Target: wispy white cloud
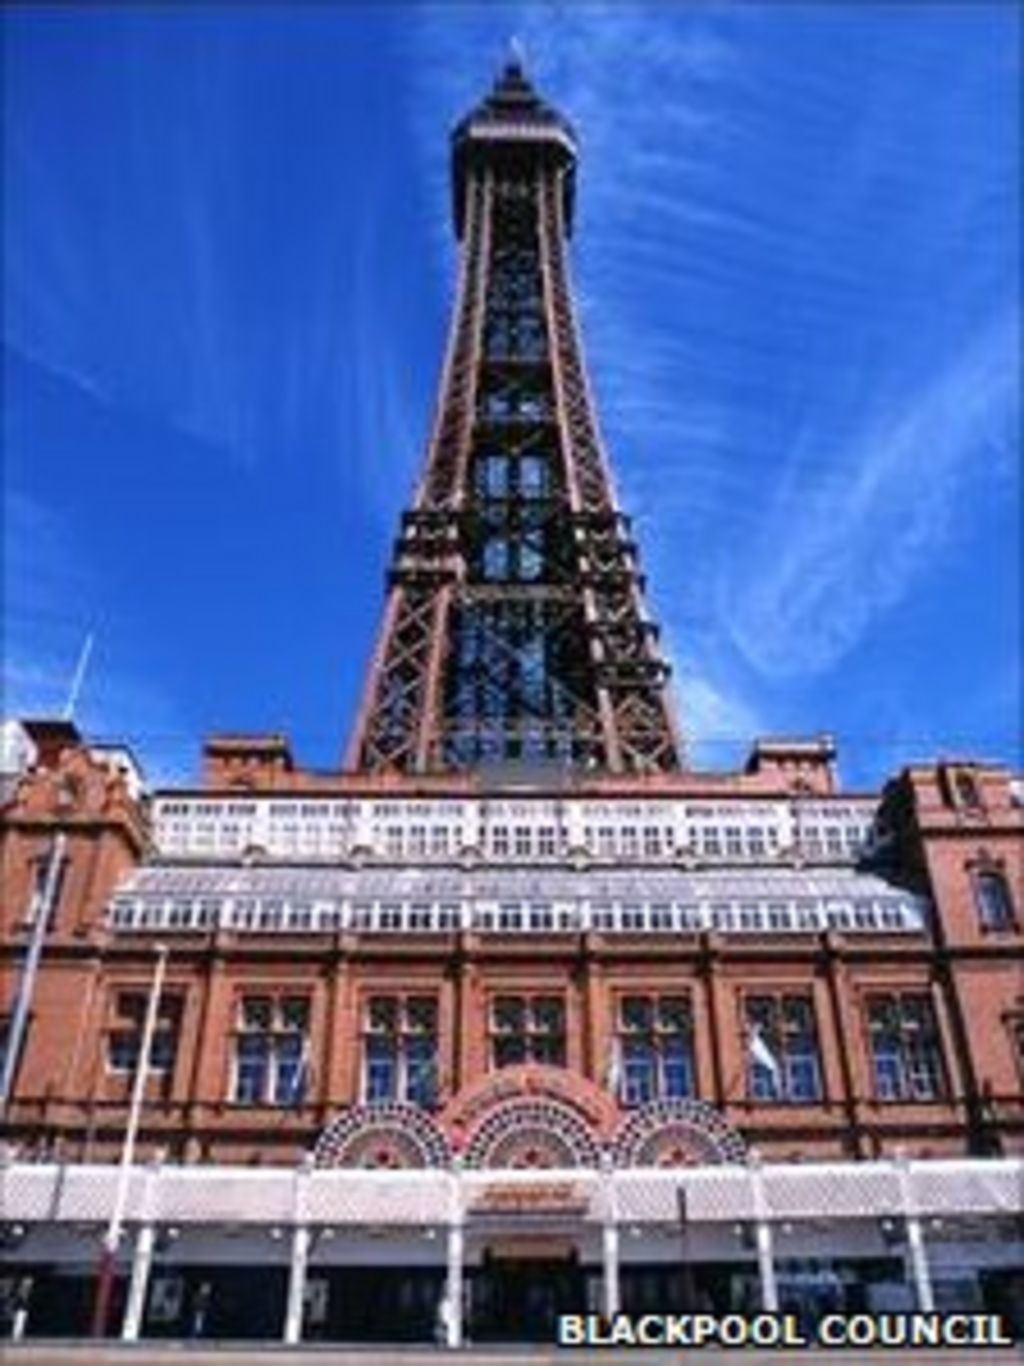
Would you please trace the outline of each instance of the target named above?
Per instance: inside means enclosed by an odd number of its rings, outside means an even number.
[[[798,483],[785,479],[765,517],[766,530],[730,581],[722,583],[718,606],[736,644],[757,670],[775,677],[819,673],[831,667],[858,641],[878,615],[901,600],[952,534],[971,502],[964,496],[971,481],[1010,475],[1019,390],[1019,360],[1014,319],[1005,315],[986,326],[944,372],[881,411],[871,411],[868,422],[850,438],[846,449],[816,452],[823,471],[814,481],[804,469]]]
[[[347,220],[364,210],[364,197],[334,193],[334,181],[314,197],[319,151],[284,165],[280,146],[262,147],[260,136],[282,137],[292,111],[285,96],[281,120],[266,120],[240,31],[233,41],[161,35],[173,55],[155,63],[148,45],[161,40],[158,18],[150,26],[110,23],[111,54],[91,58],[82,79],[86,104],[105,73],[103,139],[76,129],[87,171],[50,156],[48,122],[23,115],[13,122],[5,156],[8,205],[4,246],[4,334],[7,344],[52,373],[68,377],[100,402],[185,435],[246,471],[345,443],[351,432],[344,400],[349,358],[362,353],[350,330],[352,276],[346,268]],[[259,71],[270,81],[286,81],[293,68],[260,52]],[[354,153],[340,124],[335,150],[341,164]],[[325,80],[326,62],[310,61],[310,84]]]
[[[680,702],[681,720],[689,762],[695,768],[735,767],[746,753],[753,737],[772,729],[764,724],[758,712],[741,697],[738,687],[726,677],[722,685],[717,684],[708,673],[706,660],[674,671],[674,690]]]
[[[399,502],[407,502],[426,441],[430,414],[411,401],[411,382],[403,362],[404,351],[400,335],[400,311],[392,296],[392,265],[381,242],[378,218],[380,202],[372,184],[366,199],[356,210],[355,249],[350,266],[349,305],[345,312],[341,340],[348,363],[342,391],[352,418],[340,456],[349,464],[366,505],[382,526],[397,514]]]
[[[776,727],[770,711],[800,687],[810,728],[843,724],[828,677],[938,565],[950,566],[990,500],[983,488],[1011,475],[1018,360],[1013,318],[992,311],[1006,295],[1008,251],[978,252],[999,219],[1010,142],[995,141],[980,93],[990,46],[937,86],[951,34],[936,8],[925,25],[862,23],[856,5],[781,13],[773,6],[523,5],[456,20],[452,10],[423,8],[417,27],[417,123],[439,200],[446,170],[436,130],[479,98],[483,63],[499,64],[502,35],[518,31],[536,84],[575,120],[582,142],[575,268],[588,359],[624,506],[634,515],[651,580],[652,604],[672,642],[684,726],[700,746]]]
[[[87,738],[126,741],[134,746],[151,782],[166,782],[187,777],[195,765],[195,741],[184,728],[172,703],[157,685],[144,679],[118,656],[123,649],[118,635],[102,617],[103,585],[59,512],[10,488],[5,493],[3,512],[3,657],[0,666],[0,710],[6,716],[51,716],[63,713],[79,655],[88,634],[94,634],[94,646],[75,718]],[[119,638],[112,656],[111,637]]]

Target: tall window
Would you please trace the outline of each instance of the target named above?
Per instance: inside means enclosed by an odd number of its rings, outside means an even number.
[[[929,995],[922,993],[888,993],[869,996],[867,1003],[869,1038],[873,1063],[875,1094],[880,1100],[931,1100],[940,1098],[946,1090],[940,1043],[933,1005]]]
[[[566,1064],[566,1034],[565,1003],[561,997],[545,995],[528,996],[502,995],[493,999],[491,1017],[492,1049],[493,1064],[497,1068],[530,1062],[561,1066]]]
[[[309,1086],[309,999],[301,996],[245,995],[239,1002],[235,1040],[235,1061],[232,1099],[241,1104],[288,1106],[301,1104]]]
[[[113,1019],[107,1034],[107,1067],[112,1072],[134,1074],[139,1062],[149,997],[147,992],[139,990],[118,991],[114,1001]],[[176,1054],[182,1007],[182,997],[161,995],[149,1058],[149,1071],[170,1074],[173,1070]]]
[[[438,1096],[438,1012],[436,998],[419,995],[374,995],[367,999],[364,1012],[364,1097],[367,1102],[403,1101],[429,1109],[436,1107]]]
[[[676,1099],[694,1095],[693,1040],[692,1012],[689,998],[681,995],[630,995],[620,998],[617,1025],[617,1063],[619,1096],[625,1105],[639,1105],[655,1099]]]
[[[975,868],[972,873],[973,888],[979,924],[983,930],[1000,930],[1012,928],[1014,923],[1013,907],[1007,880],[1003,871],[997,868]]]
[[[748,1094],[753,1100],[804,1103],[819,1100],[822,1092],[819,1054],[812,998],[808,994],[746,995],[744,1002],[748,1072]]]

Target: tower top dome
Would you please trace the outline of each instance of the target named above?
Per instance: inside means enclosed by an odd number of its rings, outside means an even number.
[[[453,217],[457,237],[461,238],[464,224],[464,203],[467,178],[471,168],[485,164],[497,169],[514,167],[520,171],[526,158],[552,160],[563,167],[564,203],[566,230],[571,229],[577,143],[574,129],[568,120],[540,96],[526,74],[521,47],[514,40],[505,64],[486,97],[456,124],[452,132],[452,171]]]

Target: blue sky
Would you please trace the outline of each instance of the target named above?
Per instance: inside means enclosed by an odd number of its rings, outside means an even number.
[[[903,762],[944,751],[1020,761],[1019,171],[1017,6],[904,4],[618,4],[25,7],[5,14],[4,469],[4,710],[39,713],[60,707],[84,635],[97,636],[79,719],[96,736],[129,740],[159,782],[193,776],[203,735],[217,729],[286,729],[302,762],[327,769],[338,762],[381,607],[386,554],[421,458],[444,339],[454,262],[448,215],[447,128],[484,92],[516,33],[536,83],[576,124],[582,144],[575,266],[588,361],[623,504],[634,515],[696,762],[733,764],[756,733],[835,732],[847,784],[872,786]]]

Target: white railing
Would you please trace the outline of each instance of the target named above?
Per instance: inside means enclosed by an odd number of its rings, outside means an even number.
[[[156,848],[165,857],[207,858],[240,855],[253,847],[278,860],[333,860],[355,856],[398,862],[448,862],[475,855],[490,862],[559,861],[569,857],[656,864],[688,859],[710,864],[759,863],[800,858],[821,863],[852,864],[871,846],[875,799],[703,802],[570,799],[560,801],[438,800],[365,801],[271,795],[242,799],[164,794],[153,799],[153,825]]]
[[[109,926],[125,932],[196,933],[217,929],[241,933],[355,933],[438,934],[462,930],[488,934],[576,933],[592,931],[613,934],[671,934],[713,931],[728,934],[803,934],[834,930],[843,933],[901,934],[919,933],[928,926],[928,901],[908,894],[882,898],[818,898],[675,902],[498,902],[465,899],[443,902],[289,898],[284,896],[174,895],[119,893],[109,907]]]

